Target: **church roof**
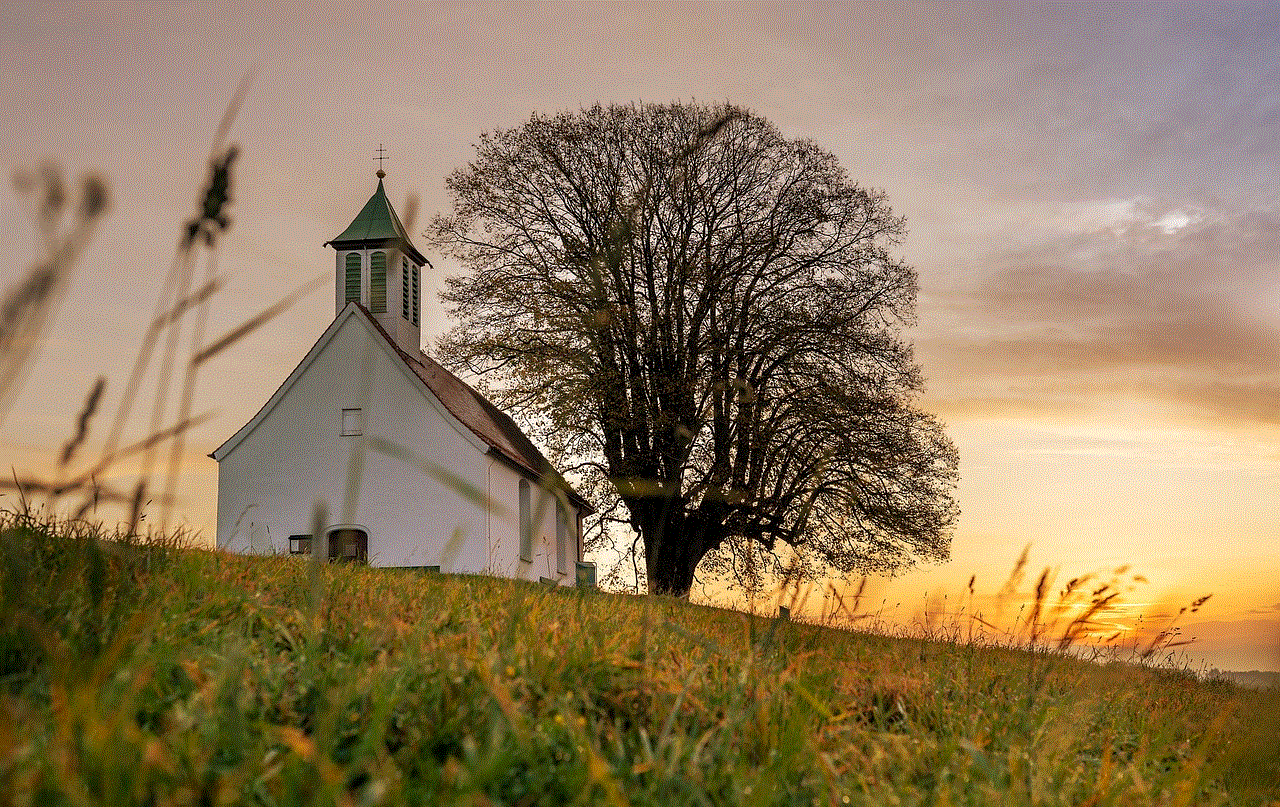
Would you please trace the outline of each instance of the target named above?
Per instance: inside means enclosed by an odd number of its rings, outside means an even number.
[[[413,244],[386,195],[383,180],[379,177],[377,189],[347,228],[335,238],[326,242],[325,246],[333,245],[336,249],[375,245],[403,245],[404,250],[420,265],[429,263]]]
[[[515,465],[545,486],[559,487],[574,502],[594,511],[589,502],[573,489],[511,418],[486,398],[422,351],[412,355],[400,349],[394,340],[368,311],[359,305],[360,311],[415,374],[456,419],[467,427],[490,447],[491,452]]]

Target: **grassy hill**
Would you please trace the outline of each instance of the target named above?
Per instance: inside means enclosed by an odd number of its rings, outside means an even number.
[[[657,805],[1195,805],[1280,804],[1280,691],[1251,691],[1169,670],[1093,665],[1055,654],[884,637],[771,620],[664,600],[558,590],[494,579],[315,564],[290,558],[248,558],[179,547],[176,542],[108,542],[90,528],[57,526],[5,513],[0,541],[0,805],[652,804]]]

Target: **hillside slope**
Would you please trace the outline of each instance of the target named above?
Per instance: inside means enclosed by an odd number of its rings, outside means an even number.
[[[1088,664],[1057,655],[890,638],[764,619],[667,600],[563,591],[494,579],[311,564],[291,558],[250,558],[177,547],[98,540],[93,530],[56,527],[6,513],[0,538],[0,805],[115,804],[301,805],[396,804],[1015,805],[1280,804],[1280,696],[1166,671]]]

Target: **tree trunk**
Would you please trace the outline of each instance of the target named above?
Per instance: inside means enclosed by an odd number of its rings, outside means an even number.
[[[694,529],[678,508],[669,508],[664,515],[662,505],[658,503],[651,517],[642,520],[640,531],[644,542],[649,593],[688,599],[697,566],[706,552],[706,545],[700,532]]]
[[[671,596],[687,599],[693,582],[695,569],[702,553],[696,552],[686,537],[678,534],[664,534],[660,540],[651,541],[646,538],[646,565],[649,593]]]

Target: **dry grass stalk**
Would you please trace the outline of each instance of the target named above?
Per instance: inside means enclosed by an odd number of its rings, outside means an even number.
[[[192,415],[200,366],[269,321],[321,284],[318,277],[208,345],[203,342],[209,304],[227,283],[217,271],[217,240],[229,227],[233,168],[240,150],[226,141],[251,80],[247,75],[222,117],[211,150],[208,179],[198,202],[196,215],[186,224],[96,461],[77,469],[75,460],[83,454],[95,419],[101,414],[106,380],[100,377],[86,397],[70,437],[59,454],[55,479],[46,480],[30,476],[0,482],[0,487],[17,490],[25,508],[31,505],[28,494],[44,495],[46,507],[56,511],[60,497],[79,493],[84,498],[70,509],[76,518],[83,518],[104,502],[126,506],[126,534],[136,535],[149,503],[161,504],[160,526],[165,527],[177,498],[177,484],[189,431],[210,419],[211,413]],[[82,177],[79,203],[71,210],[65,183],[56,168],[47,164],[34,172],[20,172],[14,179],[19,191],[36,201],[36,225],[43,238],[46,253],[23,280],[7,291],[0,306],[0,420],[35,358],[34,351],[99,219],[107,212],[107,183],[93,175]],[[158,353],[159,359],[145,437],[121,448],[142,384]],[[141,462],[130,492],[98,481],[135,456]],[[170,414],[170,395],[175,389],[179,335],[184,328],[189,328],[190,348],[177,386],[176,414]],[[169,451],[160,486],[153,484],[157,451],[166,446]],[[191,289],[191,274],[203,256],[206,276],[198,287]],[[159,496],[151,496],[152,487],[159,487]]]

